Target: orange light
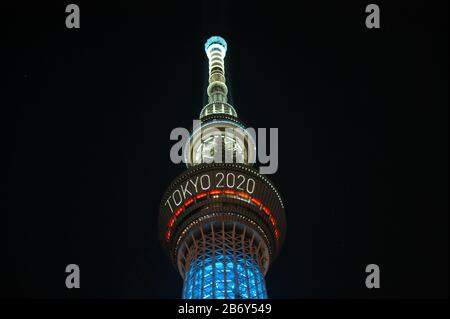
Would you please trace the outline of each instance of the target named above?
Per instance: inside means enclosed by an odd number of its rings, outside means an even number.
[[[208,195],[207,194],[207,193],[200,193],[195,196],[197,200],[198,199],[202,198]]]
[[[184,204],[185,208],[186,207],[195,201],[193,200],[195,199],[191,198],[187,200]]]
[[[275,220],[273,216],[269,216],[271,217],[269,218],[273,226],[277,225],[276,224]]]
[[[254,199],[252,196],[251,201],[255,203],[256,205],[261,206],[261,202],[255,198]]]
[[[238,195],[241,197],[248,199],[250,196],[247,194],[243,192],[239,192]]]
[[[236,194],[241,197],[246,199],[250,199],[253,203],[260,207],[269,218],[270,221],[274,228],[275,237],[278,241],[279,237],[279,232],[276,225],[276,221],[274,217],[268,208],[262,204],[262,202],[244,192],[238,192],[234,190],[230,189],[223,190],[223,191],[215,189],[208,192],[199,193],[195,195],[195,199],[200,199],[207,196],[208,194],[213,195],[217,195],[222,193],[227,194]],[[166,239],[169,240],[171,235],[171,229],[175,222],[177,217],[181,214],[185,207],[191,205],[194,201],[194,197],[187,200],[178,208],[170,219],[168,223],[168,229],[166,235]]]

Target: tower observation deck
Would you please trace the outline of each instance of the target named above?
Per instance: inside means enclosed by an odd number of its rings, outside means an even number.
[[[284,206],[279,193],[270,180],[252,167],[256,154],[256,145],[254,139],[238,116],[233,106],[228,103],[225,70],[225,59],[228,47],[224,39],[214,35],[205,42],[205,51],[209,61],[208,102],[200,112],[200,125],[193,129],[187,146],[184,153],[184,158],[188,169],[173,181],[164,194],[160,205],[159,218],[159,229],[160,241],[183,279],[182,298],[190,299],[264,299],[268,296],[264,278],[271,264],[279,252],[285,237],[286,225]]]

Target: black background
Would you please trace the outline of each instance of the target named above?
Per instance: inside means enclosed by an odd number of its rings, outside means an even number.
[[[120,2],[76,2],[81,8],[81,30],[65,28],[65,7],[70,1],[2,4],[2,17],[7,22],[2,42],[5,83],[2,87],[1,112],[3,173],[1,214],[5,246],[1,254],[1,296],[10,297],[180,298],[182,281],[157,241],[157,216],[159,201],[167,185],[186,167],[171,163],[169,132],[177,126],[189,128],[206,101],[207,61],[202,47],[208,36],[220,34],[228,41],[227,76],[231,100],[241,119],[251,127],[279,127],[279,171],[270,177],[280,190],[286,205],[288,228],[284,247],[266,276],[269,298],[448,297],[448,1],[401,1],[381,2],[381,30],[365,28],[365,2],[321,2],[307,3],[246,1]],[[381,269],[381,289],[369,290],[364,286],[366,264],[377,263]],[[73,262],[81,267],[81,289],[66,289],[64,267]]]

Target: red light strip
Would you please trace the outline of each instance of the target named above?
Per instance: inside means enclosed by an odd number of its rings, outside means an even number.
[[[186,200],[183,205],[185,207],[189,206],[189,205],[195,201],[193,200],[195,199],[191,198],[187,200]]]
[[[196,195],[195,198],[198,199],[202,198],[208,195],[206,194],[208,193],[200,193]]]
[[[200,193],[191,198],[187,199],[175,212],[169,220],[168,225],[168,229],[166,233],[166,237],[167,241],[170,239],[172,228],[176,220],[180,214],[184,211],[187,206],[191,205],[194,201],[194,197],[196,199],[200,199],[205,197],[209,194],[210,195],[217,195],[222,193],[228,195],[237,195],[245,199],[248,199],[264,211],[264,212],[268,217],[275,230],[274,232],[277,240],[279,239],[279,232],[277,226],[276,220],[267,207],[262,204],[259,200],[243,192],[238,192],[234,190],[229,189],[223,190],[214,189],[207,192]]]

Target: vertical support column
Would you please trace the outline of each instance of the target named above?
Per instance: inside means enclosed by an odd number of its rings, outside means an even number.
[[[257,261],[256,259],[256,261],[260,276],[259,278],[260,282],[261,294],[262,297],[260,298],[267,298],[267,295],[265,289],[265,281],[263,269],[262,264],[262,255],[261,251],[262,247],[262,242],[260,242],[256,250]]]
[[[239,299],[241,298],[240,293],[238,275],[239,275],[237,269],[237,263],[236,252],[237,254],[236,247],[236,239],[237,241],[236,232],[236,223],[233,223],[232,238],[233,255],[233,259],[234,261],[233,266],[235,281],[235,299]]]
[[[253,243],[255,235],[254,232],[250,241],[250,247],[251,265],[253,274],[254,284],[255,284],[256,298],[258,299],[260,298],[258,288],[258,280],[260,276],[258,274],[255,270],[254,264],[255,260],[255,257],[253,253]]]
[[[187,266],[186,268],[187,270],[185,274],[185,299],[189,299],[189,295],[188,293],[190,285],[190,271],[192,260],[191,252],[189,247],[185,241],[185,246],[188,252],[187,255],[187,259],[186,257],[187,263],[186,261]]]
[[[241,237],[242,245],[242,250],[244,262],[244,265],[246,281],[247,286],[248,298],[250,298],[250,288],[248,274],[247,260],[245,244],[245,237],[246,229],[245,227]]]
[[[224,298],[227,299],[227,290],[228,286],[227,281],[227,270],[226,265],[227,267],[226,256],[225,235],[225,225],[223,221],[222,222],[222,243],[223,261],[224,279]]]
[[[202,276],[201,283],[202,285],[201,290],[201,294],[200,298],[204,299],[204,282],[205,270],[206,264],[205,266],[206,250],[206,243],[205,236],[203,230],[203,228],[200,228],[202,239],[202,249],[203,247],[202,256]]]
[[[197,258],[198,248],[197,243],[193,235],[192,236],[193,242],[195,247],[194,248],[193,264],[193,269],[192,288],[192,298],[198,298],[195,293],[196,280],[197,272]]]
[[[215,273],[216,269],[215,264],[215,240],[214,227],[213,223],[211,223],[212,239],[212,299],[215,299],[215,287],[216,289],[215,282]]]

